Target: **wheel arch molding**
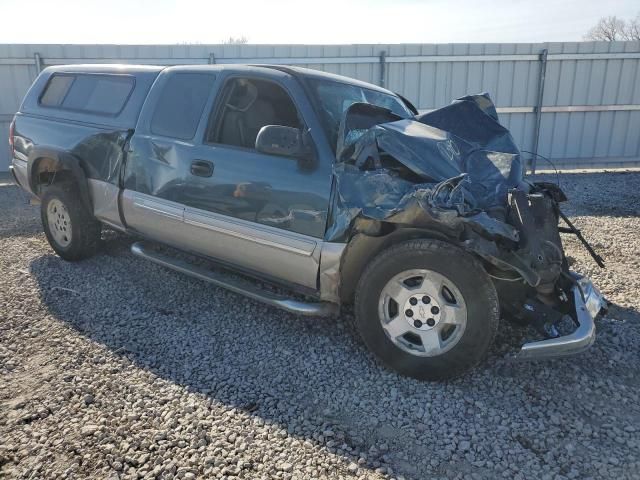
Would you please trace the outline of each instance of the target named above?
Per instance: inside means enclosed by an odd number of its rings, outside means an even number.
[[[27,170],[27,175],[30,190],[39,197],[42,195],[41,188],[45,182],[50,182],[55,179],[55,175],[65,172],[64,175],[71,178],[77,187],[80,198],[89,211],[93,211],[91,198],[89,192],[87,176],[78,158],[69,152],[53,147],[43,146],[33,147],[29,155]],[[42,177],[42,173],[51,173],[53,176],[45,181]]]

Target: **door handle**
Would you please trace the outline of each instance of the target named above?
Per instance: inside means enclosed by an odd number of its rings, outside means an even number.
[[[212,162],[204,160],[194,160],[191,164],[190,171],[192,175],[204,177],[212,177],[214,169],[214,165]]]

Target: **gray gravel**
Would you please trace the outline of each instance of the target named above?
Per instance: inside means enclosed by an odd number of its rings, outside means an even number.
[[[566,210],[606,259],[608,269],[600,271],[573,239],[567,243],[576,270],[591,276],[615,305],[598,326],[598,340],[589,352],[569,360],[514,364],[505,358],[529,332],[503,323],[496,345],[486,363],[468,376],[450,383],[424,383],[400,377],[377,364],[351,331],[348,314],[339,319],[307,319],[284,313],[163,269],[129,254],[130,239],[108,231],[105,252],[82,263],[66,263],[52,253],[41,231],[37,207],[27,206],[16,186],[0,186],[0,478],[486,478],[640,478],[640,321],[638,293],[640,289],[640,213],[639,209],[640,173],[564,174],[561,181],[574,203]]]

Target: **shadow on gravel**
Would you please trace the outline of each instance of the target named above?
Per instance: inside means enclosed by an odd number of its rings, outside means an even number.
[[[68,263],[53,255],[40,256],[31,263],[30,272],[38,284],[43,304],[58,319],[92,340],[107,346],[112,352],[165,379],[223,404],[287,429],[290,435],[315,443],[333,451],[343,445],[342,457],[355,463],[362,456],[371,470],[386,466],[413,479],[435,474],[446,475],[483,471],[462,458],[450,458],[458,447],[448,439],[447,467],[433,455],[444,452],[434,443],[449,437],[446,418],[434,413],[442,408],[456,408],[463,422],[475,407],[475,401],[465,398],[470,391],[487,388],[487,369],[483,365],[470,376],[450,383],[429,384],[399,377],[374,361],[350,326],[350,313],[343,314],[340,319],[304,318],[284,313],[151,264],[128,253],[131,239],[111,231],[103,254],[81,263]],[[521,337],[521,329],[503,328],[490,362],[501,364],[500,357],[517,343],[509,332]],[[424,445],[419,439],[430,436],[435,438]],[[425,456],[435,460],[424,462]]]
[[[589,438],[574,425],[590,425],[595,428],[625,419],[638,424],[639,408],[620,402],[619,384],[636,391],[639,385],[627,362],[638,364],[638,353],[631,350],[638,341],[640,316],[637,311],[614,306],[609,316],[598,325],[599,338],[594,348],[576,360],[516,364],[503,358],[520,344],[526,332],[522,329],[503,324],[489,361],[465,377],[449,383],[423,383],[398,376],[374,362],[349,325],[350,313],[337,319],[303,318],[279,311],[146,262],[129,254],[130,239],[111,232],[102,254],[81,263],[68,263],[53,255],[41,256],[30,263],[30,271],[38,285],[42,301],[51,314],[87,337],[155,375],[219,403],[288,430],[289,435],[317,444],[353,462],[364,456],[368,469],[387,467],[410,478],[451,477],[473,473],[489,479],[512,464],[542,467],[551,463],[565,473],[576,469],[580,477],[599,475],[577,452],[583,451],[605,463],[607,454],[618,447],[614,440],[603,436],[600,454],[587,449]],[[508,458],[494,452],[509,450]]]
[[[32,236],[42,231],[42,227],[40,219],[40,211],[38,206],[33,206],[29,204],[29,196],[16,185],[7,183],[0,183],[0,216],[2,220],[0,223],[0,239],[19,236],[24,237]]]

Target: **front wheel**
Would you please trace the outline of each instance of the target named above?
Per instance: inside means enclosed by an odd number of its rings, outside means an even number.
[[[460,248],[441,241],[424,239],[409,241],[393,246],[379,254],[364,271],[357,288],[355,303],[357,329],[369,349],[388,366],[404,375],[420,379],[437,380],[453,378],[473,368],[485,357],[495,337],[499,318],[499,303],[493,283],[478,261]]]
[[[43,226],[48,242],[56,253],[65,260],[72,261],[80,260],[94,255],[99,248],[101,240],[101,225],[86,208],[75,190],[74,184],[54,184],[46,188],[41,200],[41,217]]]

